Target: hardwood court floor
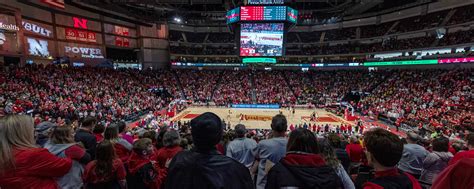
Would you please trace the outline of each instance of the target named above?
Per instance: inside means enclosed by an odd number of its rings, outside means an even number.
[[[212,112],[216,114],[227,123],[230,122],[232,126],[233,126],[239,123],[245,124],[247,128],[254,129],[270,129],[271,118],[281,111],[287,117],[288,125],[293,124],[299,124],[310,123],[338,125],[343,124],[353,124],[355,123],[346,121],[341,117],[335,115],[322,109],[296,109],[294,116],[287,108],[277,109],[251,109],[233,108],[203,107],[189,107],[171,119],[174,121],[189,121],[194,118],[205,112]],[[310,121],[310,117],[313,112],[316,112],[318,118],[316,122]]]

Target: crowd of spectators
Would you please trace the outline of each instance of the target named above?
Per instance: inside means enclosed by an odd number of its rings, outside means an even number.
[[[96,116],[101,120],[109,122],[123,119],[128,120],[145,112],[163,109],[172,99],[181,97],[174,75],[168,71],[154,71],[122,70],[87,68],[64,68],[56,66],[27,66],[25,67],[11,70],[2,74],[2,79],[0,100],[1,114],[28,112],[44,120],[54,119],[59,122],[68,120],[72,121],[89,116]],[[160,88],[167,90],[167,95],[157,95],[156,90]]]
[[[342,125],[335,130],[331,130],[326,126],[319,129],[289,125],[285,116],[279,113],[273,117],[268,129],[262,130],[247,129],[244,125],[226,126],[215,113],[206,112],[188,122],[163,122],[151,127],[146,124],[141,124],[133,128],[127,127],[121,122],[115,122],[104,128],[95,118],[90,116],[84,119],[77,130],[72,124],[58,125],[49,122],[49,128],[44,128],[45,124],[35,125],[33,118],[27,115],[8,115],[0,119],[0,158],[0,188],[111,188],[115,189],[136,188],[156,189],[160,188],[187,189],[194,188],[269,189],[285,187],[367,189],[378,188],[429,188],[438,189],[450,187],[457,188],[473,188],[474,168],[474,132],[454,139],[443,134],[426,137],[419,133],[409,131],[404,139],[391,132],[381,128],[365,128],[361,121],[354,125]],[[32,133],[41,127],[48,138],[45,143],[35,143],[37,136]]]
[[[361,100],[359,107],[368,114],[380,114],[397,119],[399,124],[405,123],[415,127],[429,126],[432,131],[438,128],[451,128],[444,131],[448,132],[452,129],[461,130],[472,126],[472,110],[473,106],[471,93],[472,89],[472,69],[456,69],[454,70],[430,70],[408,71],[392,71],[391,76],[384,82],[374,89],[368,97]]]
[[[254,79],[254,86],[256,93],[256,102],[262,104],[273,104],[277,103],[283,106],[287,106],[296,103],[296,98],[286,82],[283,76],[284,72],[279,72],[257,71],[253,71],[252,76]],[[278,85],[274,84],[278,83]]]
[[[250,82],[250,77],[249,72],[245,71],[223,71],[222,75],[221,80],[218,85],[217,88],[214,92],[213,100],[216,105],[224,106],[233,103],[252,103],[251,92],[252,88]]]

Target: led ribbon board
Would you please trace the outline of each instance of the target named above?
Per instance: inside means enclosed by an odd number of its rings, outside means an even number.
[[[276,64],[276,59],[274,58],[243,58],[243,62],[244,64],[255,63],[265,63]]]
[[[427,65],[438,64],[438,60],[411,60],[407,61],[395,61],[377,62],[364,62],[363,66],[394,66],[413,65]]]

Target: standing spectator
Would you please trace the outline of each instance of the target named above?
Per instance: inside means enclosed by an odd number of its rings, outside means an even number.
[[[84,170],[84,166],[91,160],[89,155],[84,149],[74,142],[73,135],[73,131],[72,127],[68,126],[58,126],[53,128],[50,139],[45,145],[45,148],[49,150],[53,154],[58,157],[63,158],[69,158],[73,160],[72,167],[68,173],[62,177],[57,180],[60,188],[69,189],[77,188],[78,189],[83,186],[82,178],[82,174]]]
[[[470,158],[474,158],[474,133],[471,133],[467,135],[466,138],[468,150],[456,153],[456,154],[449,163],[449,165],[455,164],[455,163],[461,159]]]
[[[245,166],[230,158],[219,154],[215,147],[222,137],[224,128],[220,118],[213,113],[207,112],[191,120],[192,139],[195,145],[193,150],[189,151],[183,151],[177,154],[170,163],[168,177],[165,183],[165,188],[172,189],[210,188],[221,189],[219,188],[240,189],[249,189],[254,188],[252,182],[249,171]]]
[[[329,134],[328,135],[328,140],[329,144],[333,147],[337,158],[341,163],[345,170],[347,171],[349,170],[350,162],[351,162],[349,156],[346,151],[342,148],[342,143],[341,139],[337,134],[331,133]]]
[[[116,156],[113,144],[109,140],[105,140],[97,145],[97,150],[96,159],[88,164],[85,169],[83,176],[83,178],[85,189],[126,189],[126,171],[123,164],[121,160]]]
[[[124,139],[131,144],[133,144],[133,137],[127,133],[128,131],[128,129],[125,122],[121,121],[117,123],[119,131],[117,132],[119,132],[119,136]]]
[[[288,188],[341,188],[342,184],[340,179],[333,168],[328,164],[320,154],[320,150],[318,146],[318,141],[312,132],[306,129],[298,128],[290,133],[287,149],[287,153],[276,165],[272,167],[267,176],[267,182],[265,188],[268,189],[279,189],[283,187]],[[342,172],[345,172],[342,167],[341,165]]]
[[[323,140],[318,140],[318,143],[321,155],[324,159],[327,165],[334,169],[335,170],[337,175],[340,179],[342,181],[342,185],[344,189],[355,189],[355,186],[353,182],[344,168],[341,163],[336,156],[336,154],[333,147],[332,147],[327,139],[321,139]]]
[[[272,138],[260,141],[257,146],[255,150],[254,154],[256,154],[256,159],[259,159],[259,165],[257,171],[257,189],[261,189],[265,188],[265,184],[267,183],[267,171],[266,167],[270,167],[277,163],[284,157],[286,152],[287,138],[285,137],[285,133],[287,129],[287,121],[285,115],[278,114],[272,118],[271,129],[272,127]]]
[[[102,141],[104,138],[103,133],[104,135],[105,127],[105,126],[101,124],[99,124],[95,126],[93,130],[93,133],[96,138],[97,143],[103,142]]]
[[[52,128],[55,126],[52,122],[46,121],[38,124],[35,128],[35,132],[36,144],[42,147],[44,147],[45,144],[49,139]]]
[[[375,177],[364,184],[364,189],[379,189],[383,188],[406,189],[421,189],[421,187],[417,180],[411,174],[400,172],[396,166],[402,156],[404,148],[402,141],[394,134],[386,130],[380,128],[376,128],[366,132],[364,138],[364,145],[366,148],[366,155],[368,160],[368,164],[375,169]]]
[[[67,158],[60,158],[53,155],[43,148],[37,148],[34,137],[34,126],[33,119],[26,115],[9,115],[0,120],[0,187],[5,189],[10,188],[34,188],[57,189],[58,185],[55,178],[64,176],[71,169],[72,161]]]
[[[245,166],[250,169],[252,166],[255,159],[253,152],[257,146],[257,145],[256,141],[252,139],[246,138],[247,131],[245,126],[242,124],[237,124],[235,127],[235,132],[237,136],[237,138],[230,142],[227,148],[227,150],[226,155],[236,160],[241,163]]]
[[[92,131],[97,122],[97,120],[93,117],[86,117],[82,123],[81,126],[76,132],[74,139],[77,142],[81,142],[84,147],[85,147],[86,151],[90,155],[92,159],[94,159],[97,142],[96,138],[92,133]]]
[[[435,138],[432,143],[433,152],[428,154],[424,161],[423,162],[423,166],[422,173],[420,179],[420,180],[430,184],[436,179],[437,175],[447,167],[448,163],[453,156],[450,152],[448,152],[449,145],[449,141],[447,138],[443,137],[438,137],[440,138]]]
[[[403,149],[403,153],[402,157],[398,166],[399,169],[403,171],[411,174],[417,179],[421,178],[420,177],[423,165],[423,162],[428,154],[428,151],[423,147],[417,144],[418,140],[419,142],[419,137],[416,133],[412,132],[408,132],[410,133],[407,133],[407,139],[406,137],[407,144],[404,145]]]
[[[166,161],[173,158],[177,153],[183,150],[180,146],[181,142],[181,139],[178,132],[175,130],[168,130],[163,136],[163,147],[158,150],[156,154],[156,160],[160,168],[165,168]]]
[[[129,142],[124,139],[119,137],[118,132],[118,128],[117,124],[110,124],[106,129],[104,135],[105,140],[109,140],[110,141],[114,144],[115,152],[117,156],[123,163],[127,162],[131,153],[131,151],[133,147]]]
[[[356,164],[361,162],[362,157],[363,153],[363,149],[359,141],[356,136],[351,136],[350,139],[350,145],[349,143],[346,147],[346,151],[350,158],[351,162]]]
[[[133,151],[128,162],[129,174],[127,179],[127,183],[130,188],[145,189],[160,189],[161,185],[166,177],[166,168],[159,168],[159,165],[152,158],[154,154],[154,146],[150,138],[142,138],[134,143],[133,147]]]

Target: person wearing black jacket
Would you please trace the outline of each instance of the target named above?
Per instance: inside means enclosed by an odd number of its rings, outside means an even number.
[[[81,127],[77,130],[74,139],[77,142],[83,143],[82,144],[86,150],[86,152],[90,155],[91,159],[95,159],[95,154],[97,142],[97,140],[93,133],[92,134],[93,129],[96,124],[97,120],[93,117],[86,117],[82,123]]]
[[[252,189],[254,186],[248,169],[242,164],[235,160],[217,152],[215,147],[222,137],[224,128],[220,118],[214,113],[207,112],[191,120],[192,137],[195,147],[190,151],[182,151],[175,156],[169,165],[168,176],[165,182],[165,188],[170,189],[192,189],[196,188],[217,189]]]
[[[319,153],[319,149],[316,137],[309,130],[300,128],[291,132],[289,138],[287,146],[287,154],[282,160],[270,169],[265,189],[279,189],[283,187],[306,189],[321,189],[326,188],[337,189],[343,187],[341,180],[333,168],[328,165],[327,164]]]

